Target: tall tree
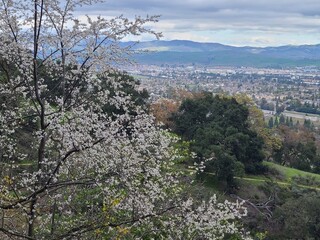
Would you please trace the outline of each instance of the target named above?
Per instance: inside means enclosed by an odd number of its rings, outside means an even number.
[[[268,122],[268,126],[271,130],[272,127],[273,129],[274,123],[273,117],[271,117]]]
[[[285,124],[285,118],[283,114],[281,114],[279,118],[279,124]]]
[[[132,84],[132,80],[102,75],[124,62],[130,50],[119,46],[118,41],[129,34],[138,35],[144,33],[159,34],[145,28],[144,24],[158,21],[157,17],[136,18],[132,21],[121,16],[113,19],[87,17],[87,21],[83,22],[73,16],[73,9],[99,1],[91,0],[42,0],[26,1],[3,0],[0,5],[0,54],[1,60],[0,103],[0,208],[1,212],[0,235],[1,239],[133,239],[149,238],[184,239],[190,238],[207,239],[222,239],[228,234],[241,234],[241,229],[234,226],[234,219],[246,215],[241,205],[228,203],[218,204],[214,197],[205,202],[199,204],[184,193],[178,177],[179,173],[173,165],[173,161],[176,157],[169,136],[154,125],[153,120],[126,90],[126,84]],[[107,87],[103,87],[103,81],[107,81]],[[21,138],[20,132],[24,133],[25,139]]]
[[[202,97],[194,99],[188,99],[183,102],[180,107],[174,118],[176,133],[181,135],[184,139],[192,141],[191,145],[191,149],[197,154],[199,161],[205,161],[208,167],[205,171],[214,171],[218,178],[226,180],[232,185],[233,172],[235,171],[235,161],[241,162],[244,166],[246,171],[252,173],[258,172],[261,168],[260,164],[264,157],[262,151],[263,142],[261,138],[257,136],[257,133],[249,128],[248,120],[249,112],[246,106],[239,104],[235,98],[229,98],[218,96],[213,96],[209,92]]]

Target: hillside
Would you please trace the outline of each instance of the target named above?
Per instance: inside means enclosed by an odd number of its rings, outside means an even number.
[[[292,239],[319,239],[319,230],[313,230],[320,225],[318,219],[320,208],[320,175],[310,173],[268,162],[263,163],[269,167],[269,173],[264,175],[247,175],[237,178],[238,188],[234,193],[224,197],[232,202],[236,199],[244,203],[248,210],[248,215],[244,220],[245,226],[257,237],[254,239],[271,239],[275,240]],[[207,192],[219,189],[219,184],[216,183],[212,175],[208,175],[205,179],[204,183]]]

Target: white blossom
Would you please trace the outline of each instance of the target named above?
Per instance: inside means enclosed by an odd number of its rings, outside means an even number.
[[[125,63],[131,51],[130,47],[121,48],[117,42],[129,34],[151,33],[158,37],[162,35],[144,27],[146,23],[158,21],[158,16],[136,17],[133,21],[121,16],[113,19],[95,18],[88,17],[85,23],[73,17],[74,8],[98,2],[94,0],[37,0],[33,1],[3,0],[0,4],[0,161],[0,208],[3,215],[0,231],[0,238],[58,239],[71,238],[89,239],[93,236],[105,238],[144,239],[147,234],[164,239],[189,239],[196,237],[203,239],[221,239],[225,234],[242,233],[242,229],[237,226],[234,220],[245,216],[245,210],[240,203],[218,203],[214,197],[208,201],[199,204],[183,194],[184,187],[179,180],[181,174],[174,165],[175,154],[171,144],[175,140],[155,125],[154,118],[146,113],[143,108],[135,104],[132,96],[127,94],[122,88],[127,83],[105,74],[116,71],[116,67]],[[107,106],[119,109],[121,113],[106,111]],[[201,171],[204,164],[200,164],[197,168]]]

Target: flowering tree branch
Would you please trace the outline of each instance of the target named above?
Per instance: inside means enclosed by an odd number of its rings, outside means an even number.
[[[146,28],[146,24],[158,21],[158,16],[136,17],[133,21],[121,16],[111,19],[87,17],[87,21],[81,21],[73,15],[74,8],[98,2],[93,0],[35,0],[31,3],[20,0],[2,0],[0,4],[0,100],[0,209],[3,215],[0,225],[0,238],[9,237],[15,239],[70,239],[75,238],[88,239],[93,237],[127,239],[161,236],[173,239],[186,239],[194,237],[205,239],[221,239],[228,234],[239,234],[244,237],[243,231],[235,222],[247,213],[240,203],[218,203],[214,197],[205,202],[194,201],[184,193],[185,185],[180,181],[183,173],[174,166],[176,157],[172,144],[177,141],[155,125],[154,118],[147,113],[144,107],[136,103],[134,95],[126,92],[126,87],[138,92],[130,78],[117,78],[119,64],[126,64],[131,51],[130,47],[122,48],[118,42],[128,35],[153,34],[157,39],[161,34]]]

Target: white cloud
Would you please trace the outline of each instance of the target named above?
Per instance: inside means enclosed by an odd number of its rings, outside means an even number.
[[[202,41],[213,41],[217,39],[223,40],[223,33],[227,40],[235,45],[241,42],[245,45],[253,44],[258,45],[267,44],[278,45],[283,43],[283,39],[300,44],[307,43],[315,43],[319,42],[320,25],[320,0],[251,0],[173,0],[169,1],[153,0],[109,0],[105,3],[85,8],[82,12],[78,12],[79,15],[88,14],[110,16],[114,16],[122,14],[129,17],[133,17],[137,15],[145,16],[148,14],[162,14],[161,21],[154,26],[156,31],[162,31],[167,39],[182,39]],[[293,40],[299,33],[304,33],[304,37],[300,36]],[[255,41],[252,39],[264,39],[264,41]],[[278,34],[282,39],[277,39]],[[212,32],[211,36],[208,32]]]

